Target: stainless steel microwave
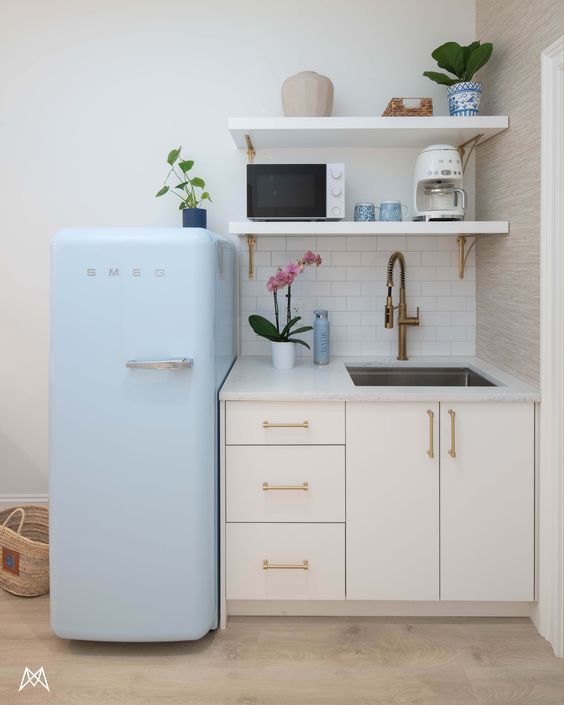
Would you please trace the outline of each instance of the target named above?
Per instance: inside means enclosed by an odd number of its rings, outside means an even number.
[[[247,164],[247,217],[251,220],[309,221],[340,220],[345,217],[345,169],[342,163],[330,164]]]

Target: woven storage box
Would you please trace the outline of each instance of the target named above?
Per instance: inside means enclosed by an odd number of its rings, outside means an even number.
[[[381,116],[432,116],[433,114],[432,98],[392,98]],[[412,107],[407,107],[403,101],[419,101],[419,105]]]
[[[1,552],[0,587],[13,594],[21,596],[36,596],[49,592],[49,551],[48,510],[46,506],[36,505],[21,505],[23,506],[0,511],[0,548]]]

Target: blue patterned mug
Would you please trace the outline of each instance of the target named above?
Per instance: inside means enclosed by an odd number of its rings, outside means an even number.
[[[372,222],[376,220],[375,213],[376,209],[374,203],[370,202],[365,202],[361,203],[355,203],[354,210],[354,222]]]
[[[409,207],[399,201],[384,201],[378,206],[379,214],[379,220],[387,222],[396,221],[402,221],[402,208],[406,208],[405,218],[409,215],[410,211]]]

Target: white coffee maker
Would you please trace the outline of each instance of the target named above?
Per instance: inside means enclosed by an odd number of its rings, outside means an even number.
[[[429,145],[417,156],[414,174],[414,202],[415,208],[414,221],[428,221],[445,220],[449,221],[464,220],[466,204],[466,194],[463,188],[463,168],[461,158],[456,147],[445,144]]]

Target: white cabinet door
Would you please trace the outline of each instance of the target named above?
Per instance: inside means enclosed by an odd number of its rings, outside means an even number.
[[[534,599],[534,405],[529,403],[441,403],[441,600],[529,601]]]
[[[346,453],[347,521],[346,528],[347,598],[362,600],[438,600],[439,593],[439,405],[435,403],[360,402],[346,404]]]

